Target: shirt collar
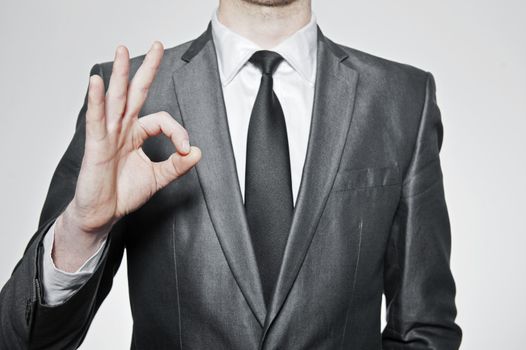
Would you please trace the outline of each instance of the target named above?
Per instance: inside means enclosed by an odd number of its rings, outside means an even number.
[[[216,9],[213,14],[211,22],[212,28],[212,33],[217,55],[221,81],[223,85],[228,85],[256,50],[262,50],[257,44],[233,31],[220,22],[218,18]],[[311,85],[314,85],[316,69],[317,43],[317,27],[315,14],[312,13],[310,22],[288,37],[271,50],[278,52],[297,73]]]

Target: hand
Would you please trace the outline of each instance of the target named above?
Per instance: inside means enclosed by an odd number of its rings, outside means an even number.
[[[55,240],[53,256],[56,265],[60,268],[60,256],[65,257],[63,267],[69,270],[76,270],[94,251],[116,222],[125,215],[139,208],[159,190],[186,173],[201,159],[201,153],[198,147],[189,147],[189,137],[187,131],[165,111],[137,118],[160,64],[164,50],[161,43],[155,41],[132,80],[128,83],[129,65],[129,52],[123,45],[117,48],[108,90],[105,95],[103,80],[97,74],[90,77],[86,118],[86,131],[85,150],[78,178],[74,197],[64,212],[58,219],[55,232]],[[146,139],[162,133],[170,138],[177,150],[167,160],[160,162],[152,162],[143,151],[141,147]]]

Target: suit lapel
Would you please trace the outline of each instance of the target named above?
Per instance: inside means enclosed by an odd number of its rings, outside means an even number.
[[[347,134],[351,121],[358,76],[357,72],[343,61],[347,58],[347,54],[324,36],[318,27],[317,74],[316,78],[313,110],[307,152],[297,202],[295,208],[292,224],[280,272],[271,303],[266,316],[263,340],[269,328],[282,306],[298,274],[306,255],[333,183],[339,165]]]
[[[221,85],[218,71],[216,54],[209,25],[207,31],[194,41],[182,57],[187,63],[173,73],[173,80],[184,126],[189,132],[191,143],[201,148],[203,157],[196,167],[197,173],[212,222],[226,259],[241,290],[258,321],[263,326],[266,312],[258,269],[250,237],[236,170],[234,155],[231,143]]]
[[[210,24],[206,31],[194,41],[182,57],[187,63],[174,72],[173,81],[183,123],[190,135],[191,142],[202,149],[204,158],[195,166],[213,225],[227,261],[242,292],[255,316],[264,329],[262,340],[282,307],[303,263],[327,199],[339,165],[347,134],[352,118],[358,73],[345,62],[347,54],[324,36],[318,27],[318,45],[316,82],[311,124],[306,159],[290,232],[275,290],[268,311],[265,307],[259,273],[250,236],[238,180],[214,46]]]

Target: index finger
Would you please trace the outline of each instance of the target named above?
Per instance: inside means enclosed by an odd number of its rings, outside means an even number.
[[[157,72],[164,53],[163,45],[159,41],[155,41],[146,55],[141,65],[138,69],[129,85],[128,92],[128,96],[126,104],[126,117],[135,116],[138,114],[147,97],[148,91],[154,79]]]

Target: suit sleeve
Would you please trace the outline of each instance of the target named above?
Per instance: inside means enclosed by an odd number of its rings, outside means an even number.
[[[445,199],[442,173],[439,155],[443,138],[443,128],[440,111],[437,105],[434,77],[428,72],[426,87],[426,94],[412,158],[404,176],[401,199],[394,218],[388,247],[385,255],[384,281],[387,310],[387,324],[382,335],[384,350],[454,350],[459,348],[462,336],[462,330],[455,322],[457,312],[455,302],[456,287],[450,268],[451,233],[448,212]]]
[[[42,267],[40,279],[40,284],[44,302],[48,305],[58,305],[62,303],[77,291],[89,278],[93,273],[98,265],[106,240],[104,240],[96,252],[84,262],[84,263],[76,272],[66,272],[57,268],[54,263],[52,256],[52,249],[54,242],[54,230],[56,225],[56,221],[43,238],[42,253]]]
[[[83,106],[78,116],[74,136],[54,172],[41,213],[38,227],[28,244],[21,259],[16,266],[10,278],[0,292],[0,349],[75,349],[80,345],[98,308],[111,289],[113,277],[119,267],[123,252],[122,236],[124,220],[119,221],[112,229],[107,239],[97,268],[85,283],[62,303],[54,306],[46,304],[42,294],[42,250],[44,236],[69,203],[73,197],[84,151],[85,129],[85,115],[87,108],[87,93]],[[95,64],[89,75],[98,74],[104,78],[101,65]]]

